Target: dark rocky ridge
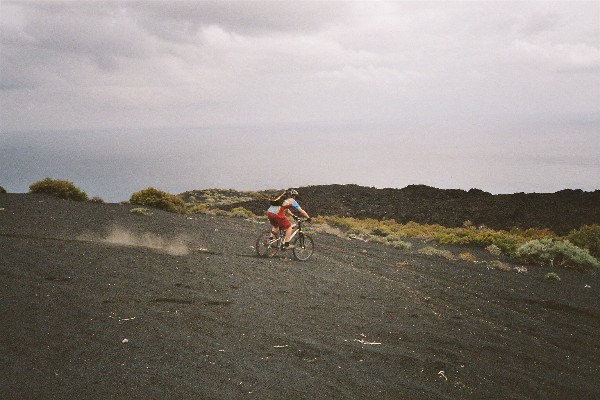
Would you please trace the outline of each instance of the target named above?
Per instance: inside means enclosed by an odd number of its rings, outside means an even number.
[[[355,185],[319,185],[299,188],[302,198],[301,204],[313,215],[335,215],[360,218],[393,219],[401,223],[412,221],[424,224],[438,224],[450,227],[462,226],[467,219],[475,225],[484,225],[493,229],[530,228],[548,228],[559,234],[565,234],[584,225],[600,224],[600,190],[589,192],[578,190],[562,190],[555,193],[523,193],[494,195],[477,189],[467,191],[455,189],[438,189],[422,185],[411,185],[401,189],[380,189]],[[259,215],[263,213],[267,207],[266,200],[253,200],[234,203],[221,207],[227,209],[241,206]]]

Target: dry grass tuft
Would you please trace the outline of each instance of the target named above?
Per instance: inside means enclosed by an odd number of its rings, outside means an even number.
[[[444,258],[449,260],[453,260],[456,258],[455,257],[452,252],[451,252],[447,250],[438,249],[431,246],[427,246],[418,250],[418,253],[423,254],[429,256],[435,256]]]
[[[471,262],[475,262],[477,261],[476,257],[472,254],[468,252],[464,252],[459,254],[459,258],[462,260]]]

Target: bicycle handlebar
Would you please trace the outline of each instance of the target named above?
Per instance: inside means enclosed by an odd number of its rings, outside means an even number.
[[[310,218],[305,218],[299,217],[295,215],[293,215],[293,217],[296,221],[301,222],[308,222],[312,219],[309,217]]]

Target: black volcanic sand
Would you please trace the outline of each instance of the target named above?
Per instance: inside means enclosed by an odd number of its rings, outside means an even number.
[[[597,399],[600,394],[600,280],[597,274],[529,266],[525,272],[497,270],[485,264],[420,255],[415,250],[432,243],[413,242],[413,251],[404,252],[378,244],[314,234],[318,252],[306,263],[287,258],[263,259],[254,256],[254,238],[266,224],[236,219],[201,215],[185,216],[156,211],[150,216],[130,214],[128,205],[69,202],[38,195],[4,194],[0,196],[0,280],[1,284],[0,393],[2,399],[62,398],[169,399]],[[475,248],[451,247],[452,252],[470,251],[480,260],[493,260],[493,256]],[[548,272],[557,272],[560,282],[543,279]]]

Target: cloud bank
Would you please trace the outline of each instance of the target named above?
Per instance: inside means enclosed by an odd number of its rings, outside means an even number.
[[[519,118],[591,120],[598,125],[600,101],[600,2],[431,2],[153,1],[3,1],[0,7],[0,114],[2,131],[95,128],[137,128],[169,126],[197,126],[258,123],[267,124],[310,123],[340,124],[401,123],[408,121],[492,121],[498,118]]]

